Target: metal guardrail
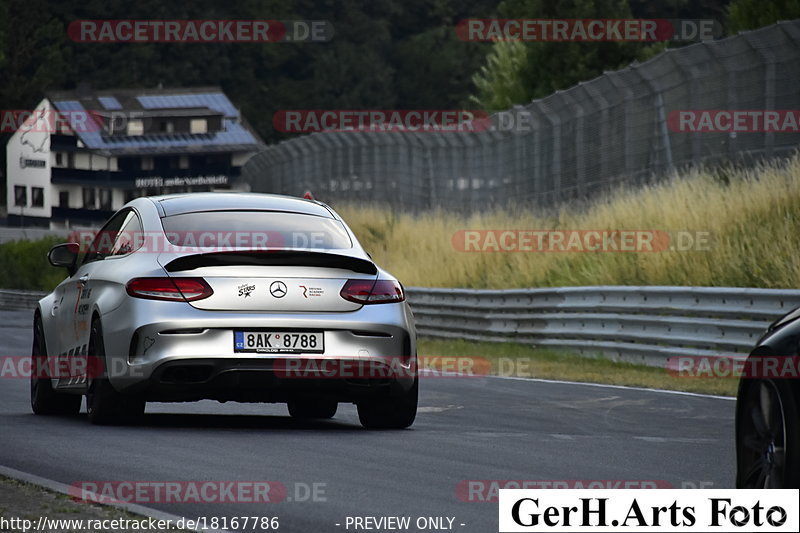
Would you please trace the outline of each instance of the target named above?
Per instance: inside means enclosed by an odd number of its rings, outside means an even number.
[[[800,306],[800,290],[751,289],[747,288],[593,286],[584,287],[498,290],[441,289],[412,287],[406,290],[416,319],[418,334],[425,337],[497,342],[515,342],[538,346],[569,349],[587,356],[601,355],[613,359],[662,367],[668,357],[680,355],[745,357],[771,321]]]
[[[0,310],[34,310],[38,301],[48,293],[37,291],[26,291],[18,290],[0,289]]]
[[[601,355],[613,359],[662,367],[669,356],[682,355],[745,357],[771,321],[800,306],[800,290],[648,286],[591,286],[535,289],[481,290],[410,287],[406,291],[416,319],[418,334],[424,337],[496,342],[515,342],[538,346],[562,348],[589,356]],[[33,309],[45,292],[0,290],[0,309]]]

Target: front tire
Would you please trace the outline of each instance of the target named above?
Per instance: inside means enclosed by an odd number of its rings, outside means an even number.
[[[398,397],[376,401],[369,401],[358,403],[357,408],[360,422],[366,429],[404,429],[410,427],[415,420],[418,403],[418,377],[416,377],[413,386],[406,392]]]
[[[754,379],[748,381],[742,389],[739,401],[736,429],[737,457],[737,488],[800,488],[800,419],[798,415],[798,397],[787,379]]]
[[[100,321],[96,319],[92,321],[88,352],[91,363],[90,367],[94,375],[89,378],[86,395],[88,419],[90,423],[97,425],[109,425],[129,422],[141,416],[144,412],[146,402],[139,397],[121,394],[114,389],[106,375],[105,366],[105,350]]]
[[[73,416],[79,414],[82,397],[78,395],[59,393],[53,389],[50,376],[45,338],[40,316],[36,313],[34,320],[34,336],[32,350],[32,358],[30,387],[31,409],[37,415],[52,415]]]

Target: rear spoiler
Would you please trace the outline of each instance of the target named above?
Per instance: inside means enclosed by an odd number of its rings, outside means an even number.
[[[334,268],[350,270],[356,272],[371,275],[377,274],[377,268],[371,261],[355,257],[328,253],[286,250],[276,250],[274,251],[246,251],[216,252],[179,257],[166,264],[164,268],[169,272],[187,271],[203,267],[216,266],[300,266]]]

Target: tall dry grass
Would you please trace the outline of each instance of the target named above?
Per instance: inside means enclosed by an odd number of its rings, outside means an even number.
[[[635,190],[620,190],[584,209],[564,209],[554,216],[531,210],[498,211],[466,217],[444,212],[430,212],[418,215],[402,214],[376,208],[350,205],[335,205],[376,261],[409,286],[493,288],[594,285],[640,285],[733,286],[792,288],[800,284],[800,155],[790,159],[740,171],[713,174],[695,171],[668,182]],[[454,233],[463,229],[665,230],[670,231],[710,232],[712,245],[708,251],[666,251],[653,253],[561,252],[466,253],[455,250],[451,241]]]

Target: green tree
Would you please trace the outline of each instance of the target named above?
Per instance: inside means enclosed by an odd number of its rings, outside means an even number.
[[[485,65],[473,76],[472,80],[478,92],[477,96],[473,95],[470,99],[479,105],[482,109],[493,110],[507,109],[516,104],[525,102],[528,97],[529,89],[523,82],[523,74],[527,66],[528,59],[527,55],[528,49],[523,42],[515,41],[501,41],[495,43],[486,59]]]
[[[754,29],[769,25],[781,20],[790,20],[800,18],[800,0],[733,0],[728,7],[727,20],[729,31],[733,33],[746,30]]]
[[[474,79],[476,86],[474,100],[486,104],[495,102],[521,104],[601,75],[604,71],[622,68],[634,61],[644,61],[666,48],[663,43],[606,42],[525,42],[524,65],[518,66],[515,60],[522,56],[520,51],[502,42],[489,45],[496,49],[487,58],[485,66]],[[584,18],[617,19],[633,18],[628,0],[503,0],[498,8],[500,18],[576,19]],[[516,74],[518,82],[510,81]]]

